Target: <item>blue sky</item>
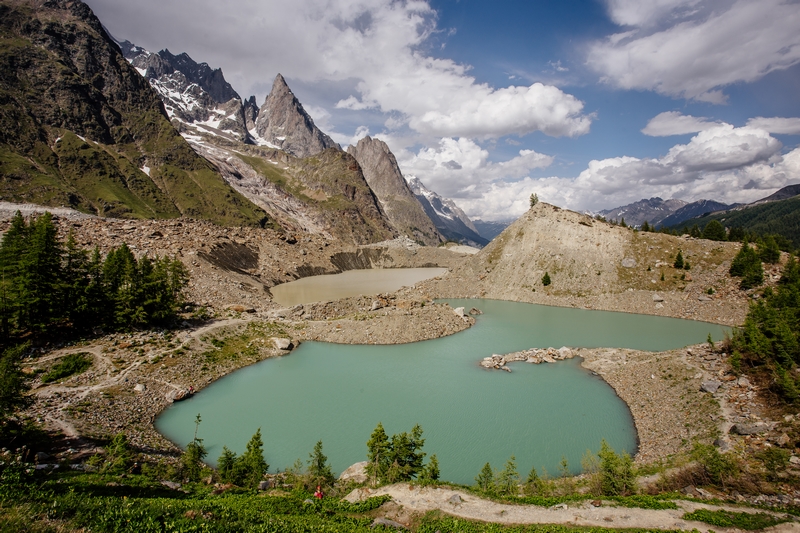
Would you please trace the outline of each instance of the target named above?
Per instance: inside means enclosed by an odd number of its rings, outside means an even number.
[[[792,0],[588,0],[534,1],[424,0],[303,0],[290,3],[267,0],[141,0],[135,3],[110,0],[87,1],[116,38],[126,39],[151,50],[168,48],[221,68],[238,93],[263,101],[275,75],[280,71],[320,127],[345,147],[367,133],[387,141],[406,176],[418,176],[429,188],[455,200],[471,217],[492,220],[514,218],[526,210],[528,196],[534,191],[545,201],[576,210],[599,210],[654,196],[739,202],[754,201],[800,179],[800,5]]]

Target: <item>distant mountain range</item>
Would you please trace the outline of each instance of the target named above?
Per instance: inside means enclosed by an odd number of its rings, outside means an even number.
[[[661,227],[670,227],[678,225],[692,218],[711,212],[732,208],[739,204],[730,205],[710,200],[700,200],[690,203],[677,199],[663,200],[657,196],[623,206],[607,210],[600,211],[599,214],[610,220],[619,222],[624,219],[627,225],[638,227],[643,225],[646,220],[650,226]]]
[[[504,221],[484,221],[480,219],[475,219],[473,223],[479,234],[484,238],[490,241],[505,230],[514,220]]]
[[[436,193],[427,189],[417,177],[408,177],[408,184],[428,216],[434,223],[441,234],[450,240],[478,247],[482,247],[489,243],[490,239],[486,239],[479,234],[476,228],[467,216],[452,200],[442,197]]]

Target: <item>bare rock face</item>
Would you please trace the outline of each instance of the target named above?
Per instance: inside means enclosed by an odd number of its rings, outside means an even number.
[[[329,148],[341,148],[330,137],[318,129],[311,118],[305,111],[302,105],[289,88],[283,76],[278,74],[274,81],[272,89],[260,110],[256,122],[256,133],[263,140],[281,149],[301,158],[312,156]]]
[[[425,212],[421,204],[409,187],[400,170],[395,157],[384,141],[367,136],[358,141],[357,146],[349,146],[347,152],[354,156],[361,167],[365,178],[379,200],[390,222],[398,232],[426,245],[435,246],[444,240],[431,219]]]

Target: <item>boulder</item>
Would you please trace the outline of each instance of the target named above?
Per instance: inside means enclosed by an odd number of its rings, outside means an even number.
[[[702,383],[700,389],[704,392],[714,393],[718,390],[721,385],[721,381],[712,380],[710,381],[706,381]]]
[[[397,522],[390,520],[386,518],[379,517],[374,520],[370,526],[371,530],[378,526],[390,527],[396,529],[407,529],[405,526]]]
[[[474,307],[470,309],[469,314],[472,315],[482,315],[483,313],[482,311]]]
[[[134,387],[134,391],[139,392],[144,392],[146,389],[145,385],[140,383],[137,383]]]
[[[737,423],[739,424],[734,424],[730,431],[730,433],[741,435],[753,435],[766,433],[769,429],[768,425],[761,423],[753,424]]]
[[[463,500],[462,499],[459,494],[454,494],[449,498],[448,502],[454,505],[461,504]]]
[[[284,338],[273,337],[271,339],[275,347],[280,350],[290,350],[293,348],[293,344],[291,340],[292,339]]]
[[[181,484],[180,483],[166,480],[163,480],[159,482],[164,486],[172,490],[177,490],[181,488]]]
[[[637,264],[634,258],[624,258],[621,263],[623,267],[628,268],[634,268]]]
[[[264,491],[269,489],[272,485],[270,481],[266,480],[262,481],[260,481],[258,485],[258,490]]]
[[[367,461],[359,462],[352,465],[342,472],[338,479],[341,481],[352,481],[356,483],[362,483],[366,482],[368,478],[366,473]]]
[[[652,298],[654,302],[661,303],[659,302],[664,302],[664,298],[660,295],[658,294],[654,294]]]

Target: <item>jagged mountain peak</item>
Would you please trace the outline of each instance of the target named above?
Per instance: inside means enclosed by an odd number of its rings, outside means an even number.
[[[291,90],[281,74],[277,74],[270,93],[259,111],[255,126],[255,132],[259,141],[273,145],[298,157],[309,157],[330,148],[341,149],[337,143],[319,129]]]
[[[444,240],[436,226],[412,191],[404,178],[394,155],[385,142],[368,136],[359,140],[355,147],[350,145],[346,151],[354,157],[362,169],[365,179],[378,198],[391,224],[398,232],[426,245],[437,245]]]

